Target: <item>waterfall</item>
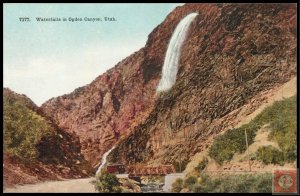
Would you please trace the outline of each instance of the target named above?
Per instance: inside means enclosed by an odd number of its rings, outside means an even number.
[[[178,65],[180,57],[180,53],[181,47],[185,39],[187,31],[189,26],[193,20],[198,14],[196,13],[191,13],[185,17],[180,21],[172,35],[171,39],[168,46],[163,66],[162,71],[162,77],[156,90],[157,92],[169,90],[175,83],[178,69]]]
[[[96,173],[96,177],[98,173],[101,172],[102,167],[103,168],[107,161],[107,157],[110,153],[115,147],[114,145],[111,149],[104,153],[101,161],[101,164],[98,168],[97,172]]]

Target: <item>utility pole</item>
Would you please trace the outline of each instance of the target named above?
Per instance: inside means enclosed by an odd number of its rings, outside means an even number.
[[[250,158],[248,145],[247,134],[246,127],[245,129],[245,133],[246,145],[248,158],[249,166],[249,171],[251,171],[251,167]]]
[[[181,152],[182,148],[182,143],[183,142],[179,141],[180,143],[180,145],[181,149],[180,147],[179,160],[179,171],[181,174],[182,170],[182,159],[181,161],[182,157],[181,158],[182,154],[182,150]]]
[[[181,152],[180,150],[179,159],[179,173],[181,173]]]
[[[136,143],[134,142],[133,156],[134,166],[134,170],[136,175],[136,160],[135,158],[136,154],[135,156],[136,152],[135,154],[136,147]],[[134,134],[136,135],[135,132]]]

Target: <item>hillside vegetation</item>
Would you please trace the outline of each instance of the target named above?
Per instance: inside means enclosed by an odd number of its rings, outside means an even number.
[[[37,147],[38,143],[45,137],[48,137],[55,134],[54,129],[44,118],[39,115],[34,111],[28,107],[29,102],[25,98],[17,97],[12,93],[11,94],[7,90],[4,94],[4,153],[8,155],[16,156],[22,159],[31,159],[38,158],[39,154]]]
[[[63,178],[73,178],[86,177],[94,174],[94,170],[88,162],[84,158],[80,151],[81,148],[77,137],[62,130],[54,123],[50,119],[46,118],[36,105],[28,98],[24,95],[18,94],[4,87],[3,94],[4,101],[3,104],[4,111],[3,120],[4,125],[3,130],[4,141],[3,142],[4,152],[3,169],[4,187],[8,187],[17,184],[35,183],[41,180],[45,180]]]
[[[277,101],[272,105],[268,107],[260,114],[249,123],[235,129],[231,129],[216,138],[213,144],[209,150],[209,156],[221,164],[232,159],[233,155],[236,153],[242,153],[246,150],[245,131],[247,131],[248,141],[248,145],[252,144],[257,131],[259,129],[264,125],[268,124],[270,131],[269,139],[278,143],[280,150],[270,146],[264,146],[259,148],[254,158],[262,161],[267,164],[271,163],[278,164],[283,164],[286,162],[290,162],[295,161],[297,156],[296,151],[296,106],[297,108],[296,96],[285,99],[281,101]]]
[[[272,173],[264,173],[262,174],[250,174],[230,175],[219,178],[214,178],[207,176],[209,175],[202,174],[198,176],[189,176],[183,180],[179,179],[172,184],[172,192],[181,192],[184,188],[186,192],[201,193],[246,193],[244,192],[253,193],[272,193]]]

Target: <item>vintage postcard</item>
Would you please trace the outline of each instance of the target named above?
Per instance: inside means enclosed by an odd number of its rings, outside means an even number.
[[[3,7],[4,37],[3,136],[3,192],[99,193],[249,193],[297,194],[299,189],[297,137],[297,3],[248,3],[97,3],[68,4],[48,3],[4,3]]]

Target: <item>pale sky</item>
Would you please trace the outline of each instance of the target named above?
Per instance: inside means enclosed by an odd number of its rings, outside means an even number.
[[[183,4],[166,3],[154,4],[105,4],[4,4],[4,60],[3,64],[4,80],[4,87],[8,87],[12,90],[18,93],[25,94],[30,98],[38,105],[40,105],[50,98],[58,96],[72,92],[76,88],[87,84],[125,58],[145,45],[149,33],[164,20],[167,15],[176,7]],[[113,22],[61,22],[37,22],[36,17],[84,18],[84,17],[95,18],[113,17],[117,20]],[[29,17],[31,22],[20,22],[18,17]]]

